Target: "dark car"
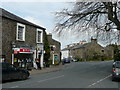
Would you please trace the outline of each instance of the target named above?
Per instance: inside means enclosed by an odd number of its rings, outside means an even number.
[[[30,74],[28,71],[29,70],[21,69],[9,63],[3,63],[5,62],[1,63],[2,65],[1,64],[2,68],[2,81],[11,80],[24,80],[28,78]]]
[[[64,58],[62,61],[63,64],[68,63],[70,63],[72,61],[68,58]]]
[[[116,80],[117,78],[117,80],[120,79],[120,61],[116,61],[113,63],[112,76],[112,81]]]

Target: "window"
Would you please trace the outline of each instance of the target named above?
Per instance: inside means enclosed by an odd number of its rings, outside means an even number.
[[[17,24],[17,38],[16,39],[20,41],[25,41],[25,25],[18,23]]]
[[[54,50],[53,46],[50,46],[50,50],[53,51],[54,51]]]
[[[50,45],[50,49],[51,51],[55,51],[56,46],[54,45]]]
[[[37,29],[37,33],[36,40],[37,43],[43,43],[43,31],[39,29]]]

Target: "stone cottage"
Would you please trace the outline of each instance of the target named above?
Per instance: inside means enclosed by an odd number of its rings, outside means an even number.
[[[62,58],[66,56],[64,55],[68,56],[66,58],[70,57],[79,59],[84,60],[95,60],[99,59],[99,60],[103,59],[104,53],[105,55],[104,48],[105,47],[103,47],[97,43],[97,39],[95,39],[91,38],[91,42],[87,43],[88,42],[76,44],[71,47],[69,47],[62,49],[61,53],[62,51]]]
[[[61,47],[61,43],[57,41],[52,38],[52,34],[48,34],[47,37],[48,37],[48,41],[50,45],[50,60],[52,60],[52,64],[58,64],[61,60],[61,51],[60,53]]]
[[[0,17],[2,17],[2,21],[1,19],[0,23],[2,23],[2,56],[1,54],[3,62],[8,62],[17,65],[21,67],[24,67],[29,63],[33,64],[32,63],[37,61],[39,63],[40,67],[43,67],[43,63],[44,49],[43,50],[44,45],[43,38],[44,38],[43,33],[45,32],[45,28],[42,27],[34,24],[15,15],[3,9],[1,9],[0,10],[2,10],[2,13]]]
[[[108,59],[113,59],[114,57],[114,49],[113,45],[106,45],[108,46],[104,47],[104,53],[105,57],[108,57]]]
[[[77,46],[72,48],[71,51],[71,55],[76,58],[78,58],[82,60],[87,60],[85,61],[90,60],[94,60],[101,59],[103,57],[104,53],[104,48],[100,45],[97,43],[97,39],[95,39],[91,38],[91,42],[80,45]]]

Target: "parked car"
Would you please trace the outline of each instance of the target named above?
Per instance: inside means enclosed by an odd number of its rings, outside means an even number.
[[[112,76],[112,81],[116,80],[117,78],[117,80],[120,79],[120,61],[116,61],[113,63]]]
[[[72,61],[68,58],[64,58],[62,61],[63,65],[65,63],[70,63]]]
[[[19,68],[9,63],[3,63],[5,62],[1,63],[2,65],[1,64],[2,68],[2,81],[11,80],[24,80],[28,78],[30,74],[28,70],[22,69]]]
[[[74,62],[78,62],[79,60],[80,59],[76,59],[72,58],[73,63]]]

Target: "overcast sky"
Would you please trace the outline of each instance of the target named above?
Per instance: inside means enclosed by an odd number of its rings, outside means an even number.
[[[73,0],[69,0],[70,1],[68,2],[68,0],[59,0],[60,1],[56,0],[0,0],[3,2],[0,4],[0,8],[1,7],[6,10],[10,12],[27,20],[38,25],[46,28],[47,33],[52,33],[53,35],[53,39],[54,39],[61,42],[62,48],[66,46],[65,45],[72,43],[76,43],[82,40],[88,40],[87,36],[86,36],[83,34],[82,33],[80,37],[79,33],[77,37],[76,35],[78,34],[69,32],[64,32],[64,36],[62,35],[61,37],[57,37],[56,33],[53,32],[53,30],[55,23],[55,17],[54,13],[57,11],[61,11],[64,8],[72,8],[72,5],[69,2],[71,1],[75,1]]]
[[[72,7],[68,1],[66,3],[65,0],[63,1],[65,2],[50,2],[44,1],[46,2],[41,2],[35,1],[37,0],[30,2],[32,1],[28,1],[24,2],[23,0],[20,0],[20,2],[14,0],[9,2],[9,0],[3,0],[1,7],[6,10],[10,12],[27,20],[40,26],[42,26],[46,28],[47,33],[52,33],[53,35],[53,39],[54,39],[61,42],[62,48],[63,48],[68,44],[72,43],[76,43],[80,41],[81,40],[85,40],[82,38],[77,39],[75,34],[71,34],[70,32],[65,32],[63,37],[63,35],[62,34],[59,38],[53,31],[53,30],[55,23],[55,17],[54,13],[57,11],[61,11],[64,8]]]

